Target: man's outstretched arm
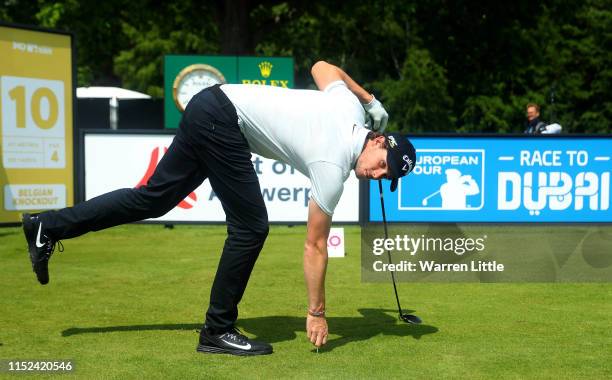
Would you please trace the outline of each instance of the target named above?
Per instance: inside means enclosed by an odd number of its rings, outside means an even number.
[[[311,67],[311,73],[316,84],[319,90],[323,90],[331,83],[339,80],[345,82],[348,88],[359,100],[362,104],[366,104],[373,100],[373,95],[367,91],[357,83],[347,74],[340,68],[324,61],[318,61]]]
[[[309,202],[309,210],[307,228],[307,236],[304,248],[304,271],[306,286],[308,294],[308,312],[306,324],[307,336],[312,343],[319,347],[327,342],[328,330],[327,322],[324,314],[325,308],[325,277],[328,259],[327,246],[327,241],[331,225],[331,217],[322,211],[315,201],[311,199]],[[317,316],[311,314],[322,314]]]
[[[388,119],[388,114],[380,102],[371,94],[362,87],[340,68],[324,61],[318,61],[311,67],[311,73],[316,84],[319,90],[323,90],[331,83],[335,81],[342,81],[346,84],[348,89],[356,96],[372,119],[373,123],[371,127],[374,131],[384,132]]]

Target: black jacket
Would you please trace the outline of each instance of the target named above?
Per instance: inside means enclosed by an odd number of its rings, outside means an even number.
[[[541,134],[546,128],[546,123],[543,122],[538,119],[540,118],[536,118],[531,121],[526,123],[526,128],[524,132],[526,134]]]

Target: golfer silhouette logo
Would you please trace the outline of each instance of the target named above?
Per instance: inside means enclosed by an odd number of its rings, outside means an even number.
[[[470,175],[464,175],[457,169],[451,169],[453,168],[445,170],[446,182],[440,188],[440,189],[424,198],[422,202],[422,206],[427,206],[429,199],[439,194],[442,200],[442,209],[449,210],[463,210],[471,208],[467,201],[467,197],[473,195],[479,194],[480,190],[478,185]]]
[[[152,151],[147,169],[144,175],[135,187],[138,188],[145,185],[154,172],[162,156],[167,152],[168,148],[166,147],[163,148],[163,153],[160,153],[162,149],[160,147],[156,147]],[[193,203],[197,202],[197,197],[195,193],[191,192],[186,198],[178,203],[177,207],[184,209],[190,209],[193,207]]]

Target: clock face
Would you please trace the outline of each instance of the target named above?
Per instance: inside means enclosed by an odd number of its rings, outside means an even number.
[[[178,108],[183,111],[193,96],[202,90],[213,85],[218,84],[225,83],[225,78],[218,70],[211,66],[202,64],[197,64],[186,67],[178,74],[173,85],[173,90],[174,100]]]

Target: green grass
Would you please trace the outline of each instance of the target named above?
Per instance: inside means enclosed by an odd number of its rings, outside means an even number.
[[[395,302],[391,284],[364,284],[360,282],[359,228],[347,227],[347,258],[330,259],[327,280],[327,306],[331,340],[317,355],[304,333],[306,299],[302,270],[302,250],[305,227],[273,227],[241,304],[239,325],[247,334],[273,343],[274,355],[248,358],[195,353],[196,343],[225,234],[225,227],[201,226],[177,226],[173,231],[157,225],[128,225],[64,241],[65,252],[54,255],[50,267],[51,283],[40,287],[30,267],[20,228],[0,228],[0,359],[74,359],[78,378],[251,378],[497,378],[600,379],[612,377],[612,284],[399,284],[400,297],[405,307],[423,317],[423,326],[404,325],[396,320]]]

